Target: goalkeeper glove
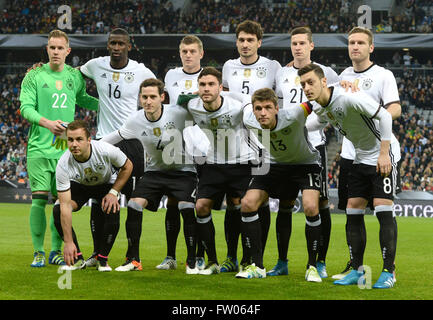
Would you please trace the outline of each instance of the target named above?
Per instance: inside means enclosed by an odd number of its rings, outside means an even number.
[[[67,143],[66,130],[59,136],[54,135],[53,140],[51,146],[55,147],[56,149],[65,150],[67,147]],[[68,123],[63,123],[62,126],[67,127]]]

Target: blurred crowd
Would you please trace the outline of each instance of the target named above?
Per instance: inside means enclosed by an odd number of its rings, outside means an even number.
[[[187,33],[224,33],[233,32],[240,21],[251,19],[261,23],[266,33],[288,33],[294,26],[309,25],[314,33],[346,33],[357,24],[358,16],[350,10],[351,2],[347,0],[328,0],[324,1],[298,0],[275,1],[273,6],[270,1],[246,0],[190,0],[187,8],[175,8],[171,0],[95,0],[93,1],[70,1],[68,5],[72,8],[72,29],[68,33],[83,34],[105,34],[114,26],[123,27],[133,34],[172,33],[182,34]],[[8,0],[0,15],[0,34],[11,34],[46,33],[57,27],[57,21],[62,13],[58,13],[58,8],[65,3],[59,0],[30,0],[12,1]],[[396,0],[405,9],[397,15],[389,16],[378,23],[373,30],[378,33],[386,32],[411,33],[432,33],[432,1]]]

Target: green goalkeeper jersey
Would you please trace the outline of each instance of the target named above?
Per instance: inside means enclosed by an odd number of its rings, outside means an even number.
[[[72,67],[65,64],[64,69],[60,72],[52,71],[48,63],[40,67],[30,71],[24,78],[21,85],[20,100],[21,104],[20,109],[21,115],[31,123],[28,140],[27,153],[27,158],[36,158],[59,159],[65,150],[58,149],[52,146],[54,135],[51,131],[39,125],[41,117],[51,120],[61,120],[68,123],[74,121],[75,109],[75,105],[92,110],[98,110],[98,99],[87,94],[86,89],[86,83],[80,71]]]

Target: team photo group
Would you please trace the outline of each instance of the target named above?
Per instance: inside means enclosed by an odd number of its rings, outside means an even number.
[[[364,282],[363,260],[366,244],[365,212],[368,206],[373,210],[379,223],[379,249],[376,257],[383,260],[382,272],[372,288],[392,288],[396,282],[395,268],[397,225],[393,210],[393,200],[399,178],[397,166],[400,159],[400,146],[392,131],[392,121],[402,115],[396,80],[392,72],[374,63],[370,57],[374,50],[373,33],[367,28],[355,27],[347,35],[347,50],[352,64],[339,75],[332,68],[311,60],[314,44],[312,32],[306,25],[290,30],[290,48],[293,59],[284,66],[259,54],[263,39],[263,29],[259,23],[247,19],[237,26],[235,45],[239,55],[225,62],[222,69],[201,65],[205,50],[199,36],[187,35],[179,42],[179,55],[182,66],[170,69],[161,82],[144,64],[129,58],[133,42],[128,32],[120,27],[110,31],[107,43],[108,56],[94,58],[75,68],[65,63],[71,51],[67,34],[59,30],[50,31],[46,48],[48,63],[34,65],[23,78],[20,95],[20,115],[31,124],[27,150],[27,167],[32,195],[30,214],[30,230],[34,251],[31,267],[43,267],[47,264],[59,265],[62,270],[76,270],[93,267],[100,271],[112,271],[108,259],[120,228],[120,196],[125,196],[127,249],[125,263],[115,268],[118,273],[143,270],[140,249],[144,210],[157,211],[164,196],[167,200],[164,224],[167,254],[156,268],[164,270],[177,269],[176,242],[182,226],[186,250],[186,275],[213,275],[230,272],[237,278],[249,279],[288,275],[288,254],[292,228],[292,213],[296,200],[300,194],[305,218],[306,263],[305,281],[319,282],[328,277],[326,262],[332,225],[328,194],[327,151],[324,129],[330,125],[343,136],[338,187],[338,208],[346,212],[346,239],[337,240],[347,243],[347,261],[341,261],[341,273],[332,275],[335,286],[357,285]],[[83,257],[73,222],[73,214],[91,202],[90,220],[93,254]],[[278,258],[272,270],[266,270],[263,258],[268,236],[271,227],[276,231]],[[97,112],[97,137],[92,137],[89,123],[75,118],[76,105]],[[46,260],[44,248],[46,222],[45,211],[50,193],[55,201],[49,223],[51,234],[50,252]],[[224,206],[224,243],[217,243],[212,213]],[[271,225],[269,198],[280,200],[275,226]],[[86,93],[86,82],[95,82],[98,99]],[[217,257],[217,246],[225,246],[226,257]]]

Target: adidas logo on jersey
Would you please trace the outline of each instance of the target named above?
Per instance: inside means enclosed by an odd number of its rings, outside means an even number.
[[[42,88],[48,88],[50,87],[46,84],[48,83],[45,83]]]
[[[105,73],[101,75],[101,78],[107,78],[107,77],[106,73]]]

